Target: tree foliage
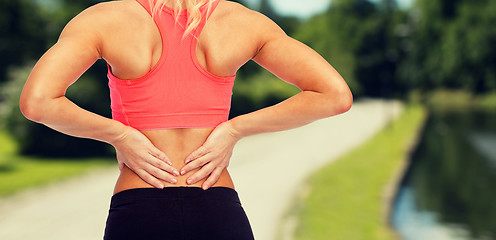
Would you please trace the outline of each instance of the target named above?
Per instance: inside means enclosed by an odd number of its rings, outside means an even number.
[[[415,83],[415,87],[422,89],[440,88],[463,89],[476,93],[481,93],[496,90],[496,40],[496,13],[496,2],[491,0],[474,0],[438,1],[418,0],[417,5],[415,19],[412,23],[413,32],[412,37],[413,49],[406,59],[405,63],[410,70],[405,76]]]
[[[0,59],[0,83],[7,79],[7,69],[11,66],[20,65],[29,60],[40,56],[44,49],[39,47],[45,45],[47,37],[45,33],[47,19],[42,18],[38,10],[37,6],[33,4],[31,0],[0,0],[0,52],[2,56]]]

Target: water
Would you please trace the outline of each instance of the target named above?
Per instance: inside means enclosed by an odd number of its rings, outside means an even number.
[[[496,114],[487,112],[475,111],[435,112],[431,114],[424,130],[420,143],[412,158],[412,163],[397,195],[391,220],[394,227],[405,240],[491,240],[496,239]]]

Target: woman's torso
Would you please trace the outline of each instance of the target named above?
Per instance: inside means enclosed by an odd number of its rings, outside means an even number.
[[[213,129],[209,128],[197,129],[175,129],[153,130],[142,131],[158,149],[166,153],[169,158],[172,162],[174,167],[179,170],[185,165],[184,161],[189,154],[201,146]],[[145,182],[129,168],[124,167],[121,171],[114,190],[114,194],[127,189],[137,188],[152,187],[152,186]],[[185,175],[176,177],[178,181],[177,184],[172,184],[165,181],[162,181],[165,187],[190,186],[201,187],[204,180],[192,185],[186,185],[186,179],[197,171],[191,171]],[[235,187],[227,170],[224,170],[216,184],[212,186],[219,186],[233,188]]]
[[[103,57],[111,66],[113,75],[121,79],[136,79],[148,73],[157,63],[161,57],[162,47],[161,35],[149,14],[136,0],[125,0],[121,1],[108,3],[109,17],[114,19],[111,24],[103,24],[109,30],[104,32],[101,53]],[[251,12],[238,4],[221,0],[217,7],[210,17],[198,39],[196,54],[199,62],[202,67],[211,73],[218,76],[233,76],[238,69],[255,55],[258,48],[258,42],[247,25]],[[202,145],[214,128],[192,128],[190,129],[170,129],[148,130],[142,132],[158,148],[168,155],[176,169],[180,170],[184,165],[185,158],[192,152]],[[115,187],[114,193],[133,188],[152,187],[128,168],[124,166]],[[172,184],[162,181],[166,187],[175,186],[201,186],[204,180],[192,185],[186,185],[186,179],[196,171],[192,171],[186,175],[177,177],[178,183]],[[227,170],[224,171],[215,186],[235,188]]]

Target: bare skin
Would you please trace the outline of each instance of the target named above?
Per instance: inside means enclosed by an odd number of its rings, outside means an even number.
[[[206,189],[213,186],[234,187],[227,169],[234,146],[239,139],[259,133],[281,131],[302,126],[317,120],[346,112],[352,105],[352,95],[344,80],[322,57],[305,45],[289,37],[272,21],[258,12],[252,11],[236,3],[222,0],[207,23],[199,38],[197,49],[197,57],[201,65],[212,74],[220,76],[233,76],[242,65],[251,59],[270,71],[283,80],[300,88],[302,92],[277,105],[234,118],[214,128],[194,129],[170,129],[139,131],[115,121],[89,112],[80,108],[65,97],[66,89],[97,60],[103,58],[111,65],[113,74],[121,79],[136,79],[148,73],[160,59],[162,47],[159,31],[147,12],[135,0],[125,0],[102,3],[91,7],[77,16],[65,27],[58,41],[37,63],[24,87],[20,103],[21,110],[27,118],[69,135],[93,139],[109,143],[115,147],[121,171],[114,193],[127,189],[144,187],[197,186]]]

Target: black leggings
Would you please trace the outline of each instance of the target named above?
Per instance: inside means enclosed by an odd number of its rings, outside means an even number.
[[[237,193],[234,189],[222,187],[214,187],[206,190],[196,187],[168,187],[163,189],[151,188],[141,188],[125,190],[112,196],[105,231],[104,240],[166,240],[170,239],[177,240],[253,240],[254,238],[249,222],[239,200]]]

